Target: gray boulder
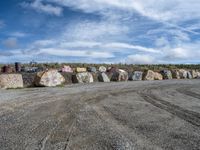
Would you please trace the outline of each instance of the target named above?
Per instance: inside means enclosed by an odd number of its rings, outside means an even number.
[[[141,81],[143,76],[143,72],[139,71],[135,71],[130,75],[129,80],[136,81]]]
[[[198,72],[195,70],[191,70],[190,72],[192,76],[192,78],[197,78],[198,76]]]
[[[104,73],[99,73],[98,78],[99,82],[110,82],[110,80],[106,74]]]
[[[187,77],[188,79],[192,79],[193,78],[191,72],[189,71],[187,71]]]
[[[163,79],[172,79],[172,74],[170,70],[162,70],[161,73],[163,77]]]
[[[111,79],[109,80],[114,81],[128,81],[129,76],[128,78],[128,72],[125,71],[121,69],[114,69],[116,70],[113,69],[111,73]]]
[[[195,78],[200,79],[200,72],[198,70],[197,73],[197,77]]]
[[[183,79],[187,79],[188,75],[187,71],[183,69],[180,69],[179,72],[180,78]]]
[[[96,67],[87,67],[87,71],[90,72],[96,73],[97,71]]]
[[[77,73],[77,74],[72,76],[72,82],[75,83],[90,83],[94,82],[94,80],[92,74],[88,72],[83,72],[81,73]]]

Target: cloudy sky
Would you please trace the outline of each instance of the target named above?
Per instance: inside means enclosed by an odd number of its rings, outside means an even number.
[[[132,63],[136,64],[179,63],[200,63],[200,0],[109,0],[0,0],[0,62],[6,63],[18,61],[23,62],[28,62],[32,60],[44,62],[76,62],[99,63]]]

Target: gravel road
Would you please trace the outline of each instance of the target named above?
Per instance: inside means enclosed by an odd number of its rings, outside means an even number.
[[[12,90],[0,90],[0,150],[93,150],[172,150],[200,150],[200,80],[169,80],[167,81],[153,81],[131,82],[107,83],[82,84],[78,85],[69,85],[64,87],[48,88],[32,88]]]

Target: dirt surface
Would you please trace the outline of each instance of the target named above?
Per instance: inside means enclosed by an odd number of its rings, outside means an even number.
[[[101,83],[74,85],[69,85],[65,87],[49,88],[33,88],[13,90],[0,90],[0,150],[76,150],[80,149],[87,150],[108,150],[112,149],[117,150],[159,150],[164,149],[173,150],[196,150],[200,149],[200,80],[173,80],[169,81],[153,81],[131,82],[109,83]]]

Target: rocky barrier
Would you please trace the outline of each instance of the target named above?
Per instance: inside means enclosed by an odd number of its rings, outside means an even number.
[[[9,74],[1,74],[0,77],[0,87],[3,88],[11,88],[34,87],[50,87],[70,84],[81,83],[104,82],[113,82],[128,81],[155,80],[160,80],[183,79],[193,79],[200,78],[200,72],[196,70],[186,70],[182,69],[178,70],[164,70],[158,71],[156,72],[151,70],[141,71],[135,71],[131,72],[116,68],[108,68],[101,66],[98,70],[94,68],[77,68],[73,70],[76,70],[72,72],[68,67],[65,71],[65,72],[59,72],[56,70],[50,69],[46,71],[35,73],[31,73]],[[66,71],[67,70],[69,70],[69,72]]]

